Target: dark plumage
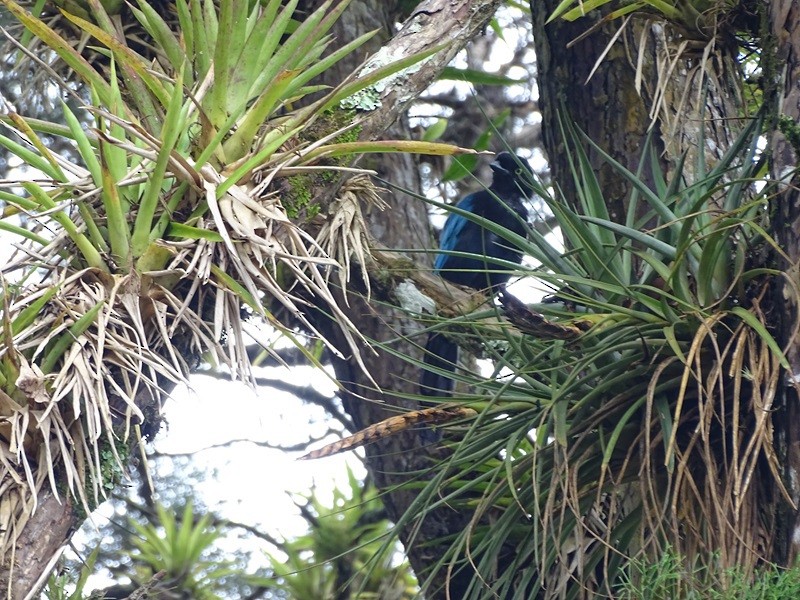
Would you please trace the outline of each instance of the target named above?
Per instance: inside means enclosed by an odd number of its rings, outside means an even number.
[[[437,255],[434,262],[435,271],[448,281],[476,289],[488,289],[495,294],[509,279],[511,271],[491,259],[517,264],[521,263],[522,253],[514,244],[465,216],[454,212],[450,214],[441,232],[440,247],[443,252]],[[503,228],[525,238],[526,232],[525,224],[528,214],[523,202],[530,195],[532,171],[526,160],[502,151],[491,165],[494,179],[488,189],[469,194],[456,204],[457,208],[497,224]],[[459,348],[442,334],[432,333],[426,345],[425,363],[438,369],[454,371]],[[450,396],[454,381],[446,375],[423,370],[420,382],[421,393],[430,396]],[[477,256],[466,257],[449,254],[450,252],[469,253]]]

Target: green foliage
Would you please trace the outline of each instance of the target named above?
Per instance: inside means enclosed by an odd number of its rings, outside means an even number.
[[[515,329],[485,320],[504,316],[499,309],[480,310],[451,321],[466,347],[478,347],[496,363],[489,379],[461,370],[456,375],[468,388],[457,399],[481,413],[454,451],[446,468],[439,468],[398,527],[432,508],[446,506],[475,513],[471,526],[452,540],[437,569],[477,570],[465,598],[550,595],[570,598],[609,593],[625,571],[629,555],[660,556],[670,545],[683,556],[697,556],[698,567],[732,565],[735,554],[745,577],[763,557],[755,549],[760,535],[770,536],[774,507],[764,506],[762,486],[781,486],[779,470],[768,461],[772,451],[770,412],[784,357],[767,320],[766,296],[779,271],[762,268],[764,252],[779,251],[762,226],[773,191],[758,149],[761,121],[754,118],[718,163],[708,169],[701,141],[694,182],[686,183],[683,160],[664,172],[654,151],[645,142],[639,171],[631,173],[565,120],[562,132],[578,195],[566,201],[538,182],[530,182],[554,216],[565,241],[566,251],[556,250],[545,235],[532,228],[526,240],[490,224],[484,225],[534,258],[538,267],[518,269],[521,275],[539,280],[554,302],[531,305],[531,320]],[[587,157],[588,147],[631,185],[624,223],[610,220],[607,201]],[[704,550],[708,548],[727,548],[718,562]],[[743,515],[756,515],[744,535]]]
[[[385,546],[384,541],[391,530],[375,487],[363,484],[348,470],[350,489],[346,492],[336,489],[331,505],[324,504],[313,494],[305,498],[306,502],[300,509],[310,528],[307,534],[281,545],[281,550],[286,556],[270,556],[275,575],[274,586],[285,592],[294,600],[321,600],[332,597],[354,600],[365,600],[376,598],[410,599],[417,597],[416,583],[407,563],[396,564],[397,549],[393,545]]]
[[[607,5],[616,6],[606,18],[610,19],[622,17],[633,12],[649,12],[653,14],[658,14],[672,20],[679,21],[687,21],[694,16],[699,16],[699,12],[696,6],[702,5],[702,10],[708,9],[708,1],[700,0],[694,3],[687,2],[683,3],[667,0],[638,0],[634,1],[594,0],[587,2],[581,2],[577,0],[562,0],[550,16],[548,22],[560,17],[571,22]],[[694,26],[700,25],[696,22]]]
[[[782,569],[771,567],[759,569],[754,578],[738,569],[731,569],[725,572],[717,572],[711,567],[699,567],[687,571],[686,561],[669,549],[655,562],[636,560],[629,564],[630,576],[624,574],[616,596],[621,600],[669,600],[677,598],[684,600],[725,600],[733,598],[740,600],[781,600],[800,597],[800,568]]]
[[[212,600],[219,597],[216,593],[219,587],[219,581],[235,572],[232,563],[206,560],[202,557],[221,534],[211,527],[211,514],[205,514],[196,520],[191,501],[185,505],[182,515],[178,516],[161,505],[157,506],[158,524],[141,524],[132,520],[128,523],[138,536],[131,538],[136,549],[130,556],[142,572],[141,580],[146,581],[158,573],[164,572],[164,581],[187,592],[199,600]]]
[[[95,549],[88,558],[67,564],[68,568],[50,577],[45,593],[47,600],[79,600],[103,597],[104,591],[117,595],[138,593],[143,597],[169,597],[173,594],[198,600],[238,597],[249,590],[270,585],[270,580],[248,573],[241,565],[245,557],[236,551],[223,550],[217,542],[221,540],[227,524],[223,522],[218,526],[210,526],[215,516],[209,512],[201,516],[194,513],[193,502],[186,503],[181,513],[177,514],[160,504],[152,511],[134,502],[129,501],[124,504],[124,509],[102,529],[93,533]],[[83,593],[89,576],[99,573],[107,577],[123,579],[106,590],[100,589],[89,594]]]
[[[760,33],[746,30],[753,29],[752,21],[753,14],[759,9],[753,8],[745,8],[745,3],[727,0],[562,0],[548,17],[548,23],[557,19],[576,21],[587,16],[598,21],[608,21],[633,16],[639,16],[645,19],[660,19],[675,25],[680,37],[701,41],[711,40],[725,32],[744,33],[744,40]]]
[[[442,177],[442,181],[458,181],[470,175],[475,169],[477,165],[477,156],[470,155],[454,158],[452,163],[444,173]],[[478,151],[485,151],[489,149],[492,140],[498,130],[508,118],[511,114],[510,109],[504,109],[493,119],[490,122],[485,129],[479,136],[472,147]]]
[[[46,600],[82,600],[91,596],[84,595],[83,591],[89,577],[92,573],[96,562],[99,551],[99,546],[88,556],[80,570],[77,581],[72,578],[69,573],[51,574],[43,593]],[[68,592],[67,589],[75,587],[72,592]]]
[[[527,79],[518,79],[478,70],[465,68],[445,67],[439,77],[440,80],[449,80],[466,82],[476,85],[491,85],[506,86],[527,83]]]
[[[110,251],[119,268],[127,272],[174,223],[189,217],[193,224],[210,209],[196,211],[192,197],[209,173],[198,173],[206,163],[226,174],[212,182],[217,200],[252,172],[288,158],[280,149],[289,141],[300,138],[304,147],[334,134],[333,141],[312,155],[329,154],[342,141],[351,142],[347,155],[364,151],[347,132],[352,125],[352,111],[339,111],[351,119],[325,131],[313,124],[319,116],[337,109],[339,102],[423,59],[427,54],[375,66],[315,102],[296,110],[302,98],[325,89],[308,83],[364,44],[375,32],[363,36],[324,56],[324,51],[331,42],[330,29],[350,2],[328,0],[299,23],[293,20],[297,0],[283,6],[280,0],[252,4],[246,0],[228,0],[212,7],[195,0],[177,3],[178,31],[174,31],[150,4],[141,0],[133,12],[160,52],[156,62],[133,51],[97,9],[96,24],[68,13],[67,18],[108,49],[112,60],[107,75],[96,69],[51,28],[25,12],[11,0],[3,0],[14,15],[67,63],[94,93],[92,134],[65,105],[66,125],[29,122],[15,114],[8,119],[33,150],[1,135],[0,142],[32,167],[43,171],[57,186],[51,191],[28,181],[25,195],[4,194],[2,199],[20,211],[48,211],[67,232],[89,266],[113,271],[103,254]],[[69,171],[86,175],[77,185],[37,135],[35,128],[74,140],[86,169],[71,165]],[[76,203],[88,231],[75,226],[63,206],[77,190],[95,186],[103,205],[82,201]],[[443,145],[415,149],[446,151]],[[227,232],[217,216],[224,240]]]

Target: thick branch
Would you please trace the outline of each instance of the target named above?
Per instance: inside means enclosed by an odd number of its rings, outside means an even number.
[[[419,4],[398,33],[381,49],[380,54],[398,60],[447,43],[446,47],[389,84],[381,95],[381,106],[369,114],[362,127],[361,138],[371,140],[381,137],[388,128],[429,85],[435,81],[442,71],[462,48],[485,27],[500,4],[500,0],[425,0]]]
[[[10,575],[11,581],[11,598],[26,598],[36,582],[43,583],[42,576],[56,565],[51,560],[60,553],[76,523],[73,516],[71,499],[67,497],[56,498],[48,487],[39,495],[37,510],[28,521],[16,541],[16,547],[25,549],[25,561],[17,561]],[[8,589],[8,571],[4,570],[0,579],[0,589]]]
[[[387,137],[387,133],[415,100],[436,80],[447,65],[487,24],[501,2],[497,0],[424,0],[417,7],[398,32],[372,55],[364,69],[381,66],[441,47],[439,51],[408,69],[381,82],[382,90],[379,97],[379,106],[370,112],[359,115],[359,140],[372,141]],[[335,185],[328,183],[313,190],[315,203],[324,207],[331,203],[345,177],[343,176]],[[358,35],[367,31],[351,31],[347,33]],[[362,23],[355,19],[354,27],[358,28]],[[397,140],[397,133],[392,131],[390,136]],[[352,163],[357,162],[359,157],[354,157]]]

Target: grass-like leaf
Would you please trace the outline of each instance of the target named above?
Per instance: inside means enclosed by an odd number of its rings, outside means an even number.
[[[771,190],[759,182],[764,170],[755,152],[759,129],[757,118],[745,129],[726,155],[700,178],[686,185],[681,159],[667,176],[647,143],[637,172],[651,175],[652,186],[613,160],[568,124],[564,126],[578,197],[568,202],[538,184],[536,189],[564,233],[566,252],[555,252],[545,236],[531,228],[525,241],[453,206],[431,203],[483,225],[541,263],[540,267],[515,269],[556,289],[550,301],[530,307],[544,319],[578,327],[582,334],[568,341],[541,337],[506,324],[507,344],[496,350],[497,310],[478,311],[432,325],[470,348],[482,348],[498,365],[490,377],[458,369],[454,379],[468,390],[457,397],[479,414],[444,466],[438,464],[436,476],[420,490],[408,520],[444,505],[472,513],[470,525],[450,541],[437,569],[478,571],[464,597],[483,598],[487,592],[579,598],[587,592],[610,595],[634,553],[657,556],[666,543],[695,551],[699,545],[739,544],[720,532],[732,530],[734,515],[753,508],[759,493],[756,472],[782,489],[779,472],[771,465],[770,414],[763,409],[774,401],[775,382],[787,360],[773,337],[760,304],[776,273],[750,267],[751,248],[775,245],[758,223]],[[590,144],[631,187],[630,203],[649,209],[621,223],[610,221],[602,191],[580,145]],[[662,520],[681,505],[697,536]],[[712,531],[704,525],[710,517],[716,524]],[[513,546],[513,558],[502,551]]]

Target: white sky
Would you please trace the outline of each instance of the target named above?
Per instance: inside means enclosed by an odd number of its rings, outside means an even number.
[[[156,451],[168,454],[193,453],[192,464],[206,475],[192,486],[197,497],[221,518],[250,525],[261,529],[280,540],[307,533],[307,525],[290,497],[291,493],[306,495],[313,487],[318,498],[325,503],[331,502],[332,491],[338,483],[346,488],[346,468],[348,464],[360,478],[365,474],[362,464],[353,452],[311,461],[296,461],[302,453],[269,448],[245,441],[218,448],[210,447],[234,440],[245,440],[290,445],[324,434],[327,429],[322,410],[310,407],[292,395],[265,387],[255,391],[243,383],[219,380],[209,376],[194,375],[191,389],[179,387],[163,408],[168,424],[163,427],[154,444]],[[258,538],[246,540],[238,537],[220,541],[219,548],[232,552],[252,551],[253,560],[246,567],[252,573],[269,565],[263,551],[279,554],[273,546]],[[314,381],[320,392],[329,393],[333,386],[310,367],[295,367],[290,370],[283,368],[261,369],[259,375],[282,376],[294,382]],[[103,527],[110,515],[109,505],[102,505],[93,514],[94,525],[88,521],[74,539],[76,546],[82,548],[94,526]],[[92,590],[105,587],[114,582],[99,574],[90,580]],[[163,476],[170,473],[170,460],[155,461]]]
[[[287,446],[324,434],[327,427],[322,421],[322,411],[307,406],[294,396],[267,388],[256,391],[241,383],[227,382],[200,375],[192,378],[194,390],[181,389],[164,407],[169,427],[156,439],[155,448],[162,453],[191,452],[236,439],[249,439]],[[198,465],[215,472],[214,477],[199,483],[197,489],[209,506],[218,506],[227,518],[240,522],[265,524],[272,534],[295,535],[305,532],[305,522],[300,518],[286,492],[304,492],[315,485],[322,498],[329,494],[335,478],[345,472],[346,454],[310,462],[295,460],[301,453],[291,453],[244,442],[227,447],[209,449],[196,454]],[[322,380],[317,386],[326,382],[309,367],[296,367],[291,370],[281,369],[296,382]],[[363,473],[357,460],[350,461]],[[308,422],[313,413],[318,422]]]

